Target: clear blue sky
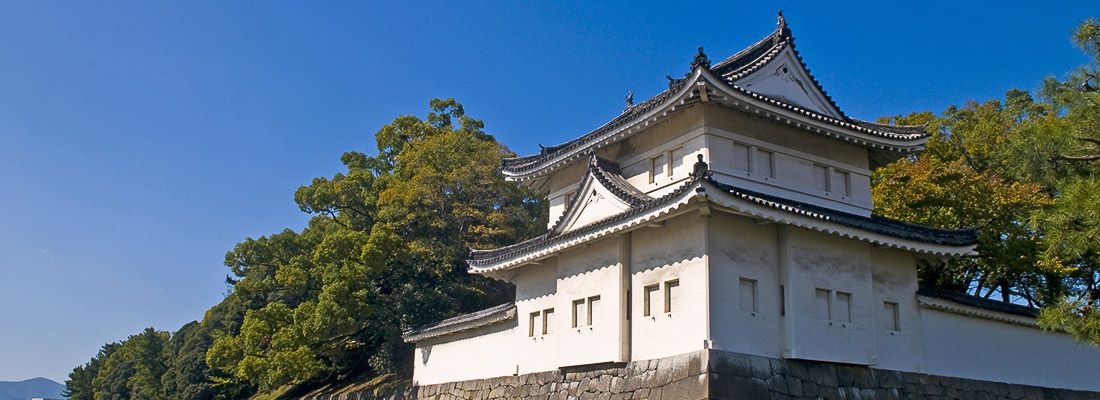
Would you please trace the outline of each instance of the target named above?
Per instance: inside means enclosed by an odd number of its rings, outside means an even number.
[[[626,90],[633,90],[640,101],[662,90],[666,74],[683,74],[699,44],[716,60],[747,45],[774,29],[776,9],[782,7],[797,38],[798,48],[818,79],[849,115],[865,118],[923,110],[939,111],[970,99],[994,99],[1013,87],[1034,89],[1044,76],[1062,74],[1087,60],[1068,40],[1075,23],[1100,11],[1094,1],[972,5],[968,2],[869,2],[836,7],[813,1],[595,5],[586,3],[559,5],[406,3],[401,8],[360,3],[206,2],[131,2],[107,4],[20,1],[0,3],[0,381],[42,376],[62,381],[73,366],[87,361],[102,343],[119,340],[148,326],[170,330],[198,318],[225,294],[223,254],[241,239],[304,226],[307,217],[293,205],[292,191],[312,178],[340,172],[339,155],[346,150],[371,150],[376,129],[400,114],[423,115],[432,97],[455,97],[498,138],[520,153],[535,152],[538,143],[555,144],[593,129],[621,111]]]

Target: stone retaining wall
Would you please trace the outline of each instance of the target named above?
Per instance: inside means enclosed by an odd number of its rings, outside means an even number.
[[[385,393],[374,394],[361,391],[334,392],[307,396],[302,400],[439,400],[462,399],[689,399],[956,399],[1055,400],[1100,399],[1100,393],[1085,392],[927,375],[821,362],[778,359],[712,350],[705,350],[678,356],[620,364],[599,365],[513,376],[393,389]]]

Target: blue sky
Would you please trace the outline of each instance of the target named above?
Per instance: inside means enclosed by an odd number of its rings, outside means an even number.
[[[942,2],[854,2],[839,6],[807,1],[588,4],[452,3],[405,2],[399,7],[367,3],[205,2],[127,2],[121,3],[0,1],[0,381],[43,376],[62,382],[73,366],[87,361],[104,342],[119,340],[148,326],[170,330],[199,317],[225,294],[223,256],[239,240],[304,226],[307,217],[293,204],[293,190],[314,178],[340,172],[339,154],[349,150],[370,151],[375,130],[399,114],[423,115],[432,97],[455,97],[498,138],[520,154],[536,151],[538,143],[555,144],[593,129],[622,110],[627,89],[640,101],[664,89],[665,74],[682,75],[700,44],[717,61],[774,30],[776,9],[783,8],[808,66],[847,114],[863,118],[943,108],[972,99],[998,98],[1009,88],[1035,89],[1044,76],[1061,75],[1087,60],[1068,40],[1073,27],[1084,17],[1100,15],[1096,2],[987,3],[998,7]]]

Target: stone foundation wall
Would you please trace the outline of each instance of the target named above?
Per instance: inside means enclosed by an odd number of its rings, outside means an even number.
[[[779,359],[710,350],[706,350],[673,357],[620,364],[599,365],[513,376],[393,389],[389,392],[376,394],[352,390],[309,395],[302,400],[412,400],[491,399],[732,399],[957,399],[1054,400],[1100,399],[1100,393],[1066,390],[927,375],[821,362]]]

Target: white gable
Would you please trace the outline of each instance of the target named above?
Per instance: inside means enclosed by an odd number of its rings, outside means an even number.
[[[834,118],[844,119],[840,112],[819,89],[803,66],[790,46],[787,46],[766,64],[750,74],[734,81],[736,85],[751,91]]]
[[[564,233],[586,226],[592,223],[623,212],[630,208],[630,204],[618,197],[598,180],[589,175],[584,185],[573,204],[567,205],[566,213],[558,224],[556,231]]]

